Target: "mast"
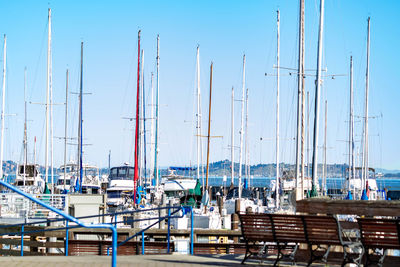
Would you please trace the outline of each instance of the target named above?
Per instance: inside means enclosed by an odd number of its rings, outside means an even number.
[[[0,179],[3,179],[3,161],[4,141],[4,134],[5,106],[5,92],[6,72],[6,63],[7,39],[5,34],[4,36],[4,41],[3,60],[3,74],[2,93],[2,102],[1,121],[1,139],[0,158]]]
[[[322,189],[323,195],[326,195],[326,188],[327,170],[327,109],[327,105],[328,107],[327,100],[325,102],[325,122],[324,139],[324,160],[323,177],[323,187]]]
[[[24,167],[23,180],[23,184],[25,187],[26,179],[26,169],[28,153],[27,152],[27,103],[26,99],[27,77],[27,70],[25,66],[24,71],[24,138],[23,142],[24,150],[24,163],[23,161]]]
[[[249,177],[249,168],[248,170],[249,162],[248,155],[249,151],[248,144],[248,91],[249,91],[247,87],[246,91],[246,95],[245,104],[246,108],[245,123],[245,176],[247,180],[247,184],[249,188],[249,184],[250,180]]]
[[[81,52],[80,73],[80,82],[79,103],[79,111],[78,132],[78,161],[79,181],[79,193],[82,193],[82,188],[83,168],[83,162],[82,157],[83,151],[83,141],[82,137],[83,133],[82,111],[83,93],[83,42],[81,42]]]
[[[54,148],[53,128],[53,98],[52,79],[52,61],[51,46],[50,48],[50,76],[49,80],[50,98],[50,143],[51,167],[51,194],[54,194],[54,155],[53,150],[54,152],[53,146]]]
[[[144,177],[144,181],[143,185],[144,187],[147,183],[147,177],[146,170],[147,172],[146,163],[146,154],[147,156],[146,149],[146,109],[145,92],[144,73],[144,50],[142,50],[142,112],[142,123],[143,129],[142,127],[143,139],[143,164],[144,162],[143,169]]]
[[[139,176],[138,163],[138,152],[139,124],[139,110],[140,90],[140,35],[141,31],[139,29],[138,34],[138,55],[137,76],[137,88],[136,109],[136,120],[135,135],[134,166],[134,203],[136,203],[136,199],[137,181]]]
[[[202,120],[201,113],[201,101],[200,80],[200,71],[199,50],[199,46],[197,46],[196,65],[197,85],[197,109],[196,120],[197,118],[196,124],[197,136],[196,134],[197,148],[197,179],[201,178],[200,177],[200,167],[202,159],[201,150],[202,146],[201,145],[201,118]],[[202,184],[204,185],[204,175],[203,178]]]
[[[49,101],[50,93],[51,65],[51,10],[49,7],[48,12],[48,41],[47,62],[47,80],[46,101],[46,127],[45,125],[46,130],[45,153],[45,181],[47,184],[48,180],[48,174],[49,176],[48,169],[48,152],[49,130]]]
[[[151,165],[149,169],[150,171],[150,180],[151,178],[151,177],[155,177],[154,174],[154,169],[152,165],[154,162],[154,96],[153,77],[153,72],[151,72],[151,105],[150,103],[151,109],[151,120],[150,139],[150,165]]]
[[[307,177],[310,177],[310,161],[309,157],[310,147],[309,148],[310,144],[310,109],[309,92],[308,90],[307,93]],[[302,184],[302,192],[304,192],[304,182]],[[304,177],[303,180],[304,181]]]
[[[27,130],[26,119],[27,121],[26,100],[26,66],[24,69],[24,185],[25,187],[26,170],[26,166],[28,159],[28,145]]]
[[[158,34],[157,37],[157,50],[156,63],[157,67],[156,80],[156,116],[155,120],[156,124],[155,129],[155,141],[154,162],[154,173],[156,181],[156,186],[158,189],[159,184],[158,169],[158,142],[159,122],[158,124],[159,116],[159,58],[160,60],[159,53],[159,41],[160,39]]]
[[[234,87],[232,87],[231,107],[231,186],[235,185],[234,184]]]
[[[206,191],[208,191],[208,183],[209,165],[209,159],[210,141],[210,135],[211,117],[211,113],[212,87],[212,78],[213,68],[213,64],[211,61],[210,72],[210,90],[209,103],[208,126],[207,145],[207,156],[206,175]]]
[[[242,87],[242,91],[241,110],[241,121],[240,140],[240,144],[239,163],[239,170],[238,189],[238,194],[240,200],[241,198],[242,188],[241,188],[242,168],[242,157],[244,128],[244,110],[245,86],[245,60],[246,58],[244,54],[243,56],[243,70]]]
[[[279,59],[280,47],[280,13],[278,9],[277,11],[277,80],[276,111],[276,175],[275,196],[275,207],[278,208],[280,204],[279,201],[279,177],[280,173],[279,164],[279,87],[280,83],[279,76],[280,70],[279,72],[280,63]]]
[[[68,123],[67,125],[68,117],[68,89],[69,75],[69,71],[67,68],[66,73],[66,89],[65,108],[65,120],[64,139],[64,183],[63,181],[64,187],[64,192],[66,189],[66,166],[67,148],[67,137],[68,139],[67,129]]]
[[[142,48],[141,53],[141,58],[140,79],[140,88],[141,94],[139,102],[140,103],[139,128],[139,153],[138,157],[139,161],[139,185],[143,186],[144,182],[143,180],[144,174],[143,176],[144,158],[145,158],[144,151],[144,92],[143,73],[143,69],[144,63],[143,59],[144,55],[144,51]]]
[[[369,170],[368,163],[369,159],[367,158],[369,157],[368,152],[368,107],[369,85],[369,67],[370,45],[370,17],[368,17],[368,27],[367,48],[367,59],[366,74],[366,78],[365,99],[365,115],[364,128],[365,126],[364,133],[364,150],[363,157],[364,161],[363,184],[363,189],[367,189],[366,186],[366,182],[368,179]]]
[[[352,171],[353,179],[354,179],[356,175],[355,166],[356,166],[355,162],[355,158],[354,153],[355,155],[354,135],[354,106],[353,87],[353,82],[351,82],[351,88],[352,99],[351,110],[352,130],[351,143],[352,141],[351,147],[352,145]],[[352,56],[351,59],[351,81],[353,80],[353,71]]]
[[[320,13],[319,30],[318,45],[317,66],[316,81],[315,104],[314,128],[313,152],[313,162],[312,171],[313,169],[312,178],[312,184],[311,197],[317,196],[316,185],[318,182],[317,178],[318,164],[318,145],[319,123],[319,109],[320,103],[319,98],[321,83],[322,83],[321,76],[322,51],[323,24],[324,20],[324,0],[320,0]]]
[[[305,96],[305,80],[304,76],[305,64],[305,46],[304,25],[304,21],[305,17],[304,12],[304,0],[301,1],[303,1],[302,6],[302,15],[301,13],[302,18],[301,31],[302,32],[301,37],[301,43],[302,41],[301,48],[301,55],[302,53],[300,65],[301,63],[301,76],[300,74],[301,82],[301,117],[301,173],[302,187],[302,191],[301,195],[303,199],[304,197],[304,192],[305,170]]]
[[[300,5],[299,12],[300,12],[299,19],[299,38],[298,75],[298,86],[297,109],[297,126],[296,149],[296,199],[304,199],[304,174],[302,168],[302,175],[300,175],[300,163],[303,158],[303,146],[302,142],[304,141],[302,136],[303,110],[303,103],[304,77],[304,11],[305,9],[304,4],[304,0],[300,0]],[[299,192],[299,185],[301,183],[302,192]]]
[[[350,184],[350,180],[354,177],[355,173],[352,168],[354,168],[354,142],[353,129],[354,125],[353,118],[353,59],[351,55],[350,60],[350,101],[349,122],[349,163],[348,174],[349,172],[348,179],[348,191],[349,193],[351,189]]]

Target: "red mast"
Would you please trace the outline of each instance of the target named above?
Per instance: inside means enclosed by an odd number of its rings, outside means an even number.
[[[139,29],[138,36],[138,57],[137,78],[137,89],[136,110],[136,119],[135,140],[135,144],[134,165],[134,204],[136,201],[136,196],[138,175],[138,144],[139,124],[139,106],[140,90],[139,86],[140,82],[140,35],[141,31]]]

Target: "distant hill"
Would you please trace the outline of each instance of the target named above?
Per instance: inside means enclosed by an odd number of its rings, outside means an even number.
[[[231,162],[228,160],[224,160],[215,162],[209,164],[209,176],[217,176],[221,177],[225,175],[229,177],[231,174]],[[267,164],[250,165],[250,175],[257,177],[275,177],[276,169],[276,164],[271,163]],[[327,177],[345,177],[348,166],[347,164],[327,164]],[[17,163],[13,161],[3,161],[3,169],[5,174],[16,174]],[[284,175],[291,176],[295,176],[295,164],[280,163],[280,168]],[[377,173],[382,173],[384,178],[400,178],[400,171],[396,170],[376,169]],[[190,171],[177,171],[177,174],[194,176],[197,170],[192,170]],[[161,175],[168,175],[168,168],[162,167],[160,169]],[[100,175],[108,174],[108,168],[100,168]],[[234,163],[234,169],[236,175],[239,171],[239,163]],[[311,166],[309,171],[306,165],[305,169],[305,173],[311,175],[312,171]],[[318,164],[318,172],[322,173],[323,164]],[[45,168],[40,165],[40,172],[45,174]],[[58,173],[59,169],[55,167],[55,173]],[[242,171],[245,173],[244,165],[242,165]],[[203,170],[205,173],[205,166],[203,166]]]

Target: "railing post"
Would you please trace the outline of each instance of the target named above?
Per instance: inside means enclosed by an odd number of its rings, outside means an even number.
[[[144,234],[144,230],[142,233],[142,255],[145,255],[145,247]]]
[[[65,256],[68,256],[69,242],[69,222],[70,221],[66,220],[66,232],[65,247]]]
[[[190,254],[193,255],[194,253],[194,238],[193,227],[194,229],[193,222],[193,208],[191,205],[190,209],[191,223],[190,240]]]
[[[111,228],[112,232],[112,267],[117,267],[117,229],[115,228]]]
[[[23,256],[24,252],[23,253],[24,245],[24,225],[22,225],[21,228],[21,247],[20,256]]]
[[[167,253],[170,253],[170,220],[171,222],[170,218],[171,214],[170,207],[168,207],[168,222],[167,227],[168,225],[167,234]]]
[[[114,217],[114,222],[116,228],[117,226],[117,216],[119,215],[115,214]]]

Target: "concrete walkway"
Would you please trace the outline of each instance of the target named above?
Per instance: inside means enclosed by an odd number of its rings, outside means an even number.
[[[260,266],[260,262],[258,261],[246,261],[246,265],[241,265],[240,263],[244,255],[218,255],[196,256],[174,254],[172,255],[152,255],[118,256],[117,263],[118,267],[132,266],[137,267],[168,267],[173,266],[186,267],[215,266],[237,266],[255,265]],[[87,267],[91,266],[96,267],[100,266],[109,267],[111,264],[111,257],[107,256],[32,256],[17,257],[15,256],[5,256],[0,258],[0,266],[13,267],[20,267],[24,266],[28,267],[65,267],[69,266],[74,267]],[[271,262],[267,262],[261,266],[272,266]],[[280,266],[294,266],[289,264],[280,264]],[[323,265],[315,264],[315,266],[325,266]]]

